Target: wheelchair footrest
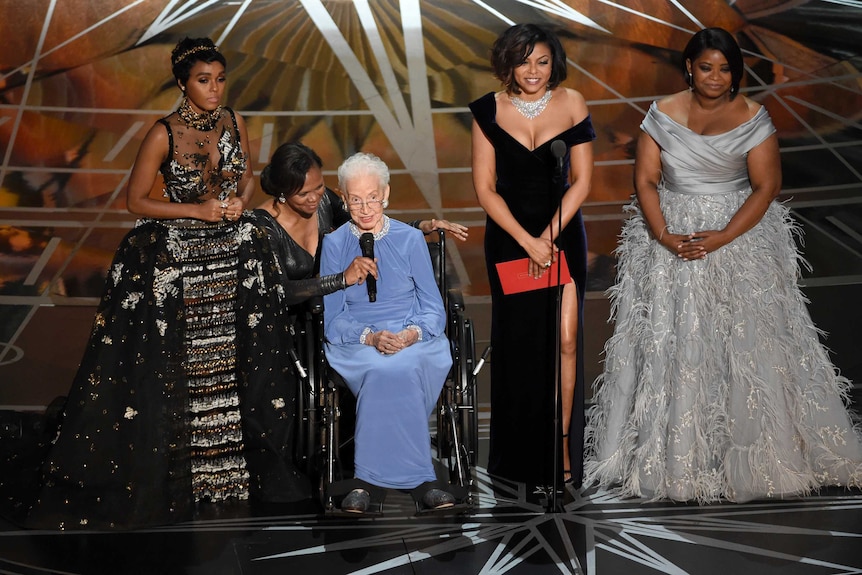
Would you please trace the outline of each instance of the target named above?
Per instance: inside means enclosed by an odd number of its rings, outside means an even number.
[[[389,489],[373,485],[355,478],[335,482],[329,486],[328,493],[332,506],[324,508],[325,516],[343,518],[371,518],[384,516],[383,508]],[[411,497],[414,504],[416,516],[435,515],[452,515],[466,513],[473,507],[471,494],[467,488],[440,480],[423,484],[412,490],[395,490]],[[341,510],[342,499],[351,491],[357,488],[367,490],[372,498],[366,512],[354,512]],[[428,489],[434,487],[446,490],[454,496],[455,504],[448,507],[434,509],[425,507],[422,503],[422,497]],[[402,508],[400,503],[394,509]]]
[[[438,516],[457,515],[470,512],[473,508],[473,504],[466,498],[464,499],[457,499],[455,504],[448,507],[436,509],[430,509],[422,507],[420,503],[416,502],[416,511],[415,516]]]
[[[371,506],[365,512],[352,512],[344,511],[338,507],[325,511],[325,517],[350,518],[354,519],[383,517],[382,504],[377,504],[372,500]]]

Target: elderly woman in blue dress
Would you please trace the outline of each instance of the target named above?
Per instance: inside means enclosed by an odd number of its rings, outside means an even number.
[[[372,302],[366,285],[355,285],[324,297],[326,353],[329,363],[342,377],[357,399],[355,441],[355,477],[363,486],[349,492],[342,502],[341,510],[360,513],[367,510],[375,487],[409,490],[425,508],[441,508],[453,506],[455,499],[436,478],[431,455],[428,421],[452,363],[448,341],[445,335],[445,311],[422,232],[385,215],[390,191],[388,167],[373,154],[357,153],[346,160],[338,169],[339,185],[352,220],[324,238],[321,259],[321,275],[337,273],[362,252],[359,239],[365,233],[373,234],[374,255],[377,262],[376,300]]]

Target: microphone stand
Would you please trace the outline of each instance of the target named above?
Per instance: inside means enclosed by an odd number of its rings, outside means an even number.
[[[554,413],[554,447],[552,491],[546,512],[551,513],[558,513],[563,511],[562,505],[558,503],[558,485],[561,474],[562,435],[561,430],[562,421],[561,340],[562,306],[561,266],[558,258],[556,285],[555,340]],[[558,197],[556,209],[558,218],[558,238],[562,238],[562,224],[563,196],[565,191],[564,160],[566,149],[565,142],[556,139],[551,145],[551,154],[557,159],[552,184],[556,189]],[[554,232],[551,228],[551,240]]]

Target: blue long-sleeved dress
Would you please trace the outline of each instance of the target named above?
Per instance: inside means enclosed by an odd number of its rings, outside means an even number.
[[[452,363],[448,341],[445,335],[445,310],[434,276],[427,247],[421,231],[384,216],[384,229],[375,235],[374,250],[378,263],[377,297],[375,302],[369,302],[366,285],[358,285],[324,296],[326,351],[328,363],[342,376],[357,399],[355,439],[355,477],[381,487],[411,489],[436,478],[432,462],[428,421]],[[324,238],[321,259],[321,275],[341,272],[361,252],[358,238],[361,232],[349,222]],[[372,346],[360,342],[363,334],[383,330],[398,332],[410,326],[421,328],[421,338],[417,343],[392,355],[383,355]]]

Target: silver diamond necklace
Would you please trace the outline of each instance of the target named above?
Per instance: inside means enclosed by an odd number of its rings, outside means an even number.
[[[510,100],[514,107],[525,117],[530,120],[540,115],[545,109],[552,95],[551,90],[547,90],[542,97],[535,101],[530,102],[513,95],[510,96]]]

